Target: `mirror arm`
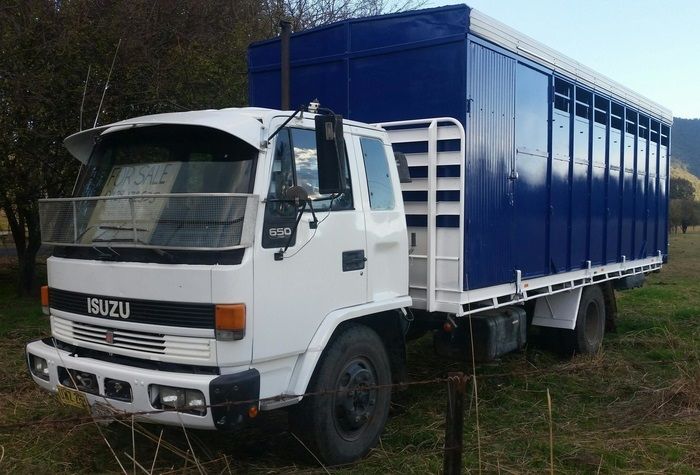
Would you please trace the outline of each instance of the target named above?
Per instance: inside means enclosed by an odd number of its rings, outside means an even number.
[[[304,201],[303,204],[299,210],[292,232],[287,240],[284,248],[274,253],[274,260],[279,261],[283,260],[285,254],[291,244],[291,242],[296,233],[299,224],[307,205],[307,201]]]
[[[303,110],[307,107],[305,105],[301,105],[298,109],[281,124],[268,138],[267,140],[267,144],[269,145],[273,138],[292,120],[300,113],[304,111]]]
[[[309,207],[312,214],[312,221],[309,222],[309,228],[312,229],[317,229],[318,225],[318,220],[316,216],[312,201],[313,200],[309,199],[308,202]],[[331,204],[332,206],[332,202],[331,200]]]

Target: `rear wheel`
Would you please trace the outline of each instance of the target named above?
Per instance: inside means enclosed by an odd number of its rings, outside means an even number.
[[[389,361],[383,342],[373,330],[361,325],[353,325],[348,327],[330,343],[307,391],[314,393],[328,393],[305,397],[298,406],[291,408],[290,423],[295,434],[305,440],[311,450],[325,463],[332,465],[351,462],[365,456],[377,442],[384,428],[388,416],[391,390],[387,387],[377,388],[391,384],[391,373]]]
[[[581,354],[595,354],[600,350],[605,332],[606,312],[605,302],[603,293],[598,285],[593,285],[584,288],[582,294],[577,316],[576,328],[572,331],[567,331],[566,346],[566,351]]]

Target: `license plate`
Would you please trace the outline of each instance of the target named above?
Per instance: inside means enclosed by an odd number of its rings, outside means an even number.
[[[86,396],[82,393],[73,389],[58,385],[57,388],[57,395],[60,402],[65,405],[86,409],[88,409],[89,405]]]

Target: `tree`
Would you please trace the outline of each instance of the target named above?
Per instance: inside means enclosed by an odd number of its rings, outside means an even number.
[[[265,0],[262,13],[267,20],[267,26],[268,36],[277,35],[279,21],[284,18],[291,19],[293,31],[298,31],[349,18],[355,18],[386,13],[402,11],[419,8],[425,4],[424,0],[294,0]]]
[[[696,226],[700,224],[700,202],[688,199],[672,199],[670,204],[669,215],[669,224],[674,233],[680,228],[682,233],[685,234],[690,226]]]
[[[695,189],[691,182],[683,178],[677,177],[671,177],[670,184],[670,199],[692,200],[694,199]]]
[[[62,139],[83,127],[93,125],[117,46],[121,38],[114,71],[100,112],[99,123],[105,123],[138,115],[184,109],[241,106],[246,100],[245,48],[250,41],[258,39],[260,3],[255,0],[224,1],[95,1],[13,0],[0,7],[0,169],[0,206],[6,214],[15,245],[19,264],[18,289],[24,293],[32,291],[36,256],[41,244],[37,199],[70,195],[78,165],[62,146]],[[85,104],[85,118],[81,121],[83,99]],[[86,85],[86,72],[92,72]]]
[[[163,0],[5,0],[0,10],[0,171],[0,209],[5,211],[15,243],[19,265],[18,288],[24,293],[32,290],[36,257],[41,244],[37,199],[69,195],[79,166],[62,146],[62,139],[80,129],[140,115],[181,110],[245,106],[247,101],[246,49],[251,42],[277,35],[279,19],[292,16],[296,30],[350,17],[367,15],[420,5],[419,0],[407,0],[402,4],[388,4],[383,0]],[[113,59],[115,65],[106,90],[106,85]]]

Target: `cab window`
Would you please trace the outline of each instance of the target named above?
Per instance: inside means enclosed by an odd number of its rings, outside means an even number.
[[[369,193],[370,208],[374,210],[389,210],[394,209],[395,202],[387,157],[384,145],[381,140],[364,137],[360,139]]]
[[[337,195],[324,195],[319,193],[318,169],[315,131],[311,129],[288,128],[281,131],[277,136],[270,183],[265,211],[265,220],[263,228],[262,244],[263,248],[273,248],[286,244],[291,235],[290,245],[294,245],[296,237],[293,232],[296,210],[292,203],[285,201],[286,190],[296,184],[306,190],[316,212],[339,211],[353,209],[353,202],[351,184],[347,162],[345,168],[347,188],[344,193]]]

